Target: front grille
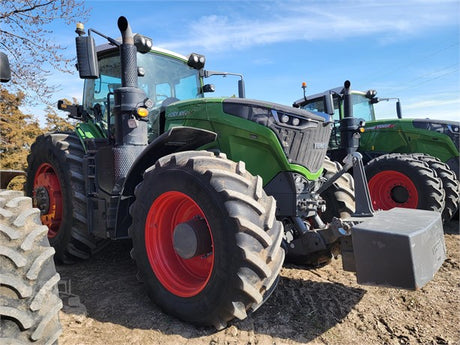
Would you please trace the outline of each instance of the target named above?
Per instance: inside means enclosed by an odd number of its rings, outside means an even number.
[[[223,100],[223,111],[228,114],[252,121],[269,128],[275,133],[290,163],[302,165],[312,173],[316,173],[322,166],[327,150],[331,129],[331,125],[325,122],[326,118],[319,114],[315,114],[306,110],[289,107],[278,104],[238,98],[231,98]]]
[[[273,123],[269,126],[276,134],[281,144],[286,155],[291,163],[301,165],[308,169],[311,173],[316,173],[322,167],[324,159],[326,155],[331,130],[331,126],[321,121],[310,121],[308,126],[301,128],[295,128],[277,123]],[[280,112],[277,113],[281,117]]]

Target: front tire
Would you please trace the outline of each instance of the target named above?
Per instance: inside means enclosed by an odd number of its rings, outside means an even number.
[[[48,229],[40,223],[40,210],[32,208],[32,199],[23,196],[22,192],[12,191],[1,191],[0,196],[0,344],[54,344],[62,331],[59,320],[58,314],[63,305],[58,294],[57,284],[60,278],[56,271],[53,260],[54,249],[50,247],[46,236]]]
[[[326,211],[321,216],[322,220],[328,222],[332,221],[333,217],[342,218],[348,218],[355,212],[355,194],[353,177],[348,173],[344,173],[327,189],[320,195],[326,202]],[[338,162],[332,161],[327,157],[326,158],[323,165],[323,176],[326,180],[332,177],[334,174],[342,169],[341,165]]]
[[[264,193],[261,177],[255,177],[248,173],[243,162],[236,163],[227,159],[223,154],[217,157],[212,153],[204,151],[198,152],[193,151],[174,154],[162,158],[144,174],[144,181],[137,186],[135,193],[136,199],[130,210],[134,222],[130,230],[133,242],[133,254],[151,299],[166,312],[188,322],[200,325],[212,325],[219,329],[226,327],[227,322],[234,318],[245,319],[248,311],[259,307],[276,285],[284,258],[284,252],[280,245],[283,231],[281,223],[275,219],[275,200]],[[205,251],[186,260],[175,252],[173,234],[178,225],[199,221],[209,242]]]

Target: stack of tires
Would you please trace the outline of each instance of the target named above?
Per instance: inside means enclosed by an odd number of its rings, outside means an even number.
[[[437,158],[421,153],[409,154],[391,153],[374,158],[365,167],[369,188],[374,209],[388,210],[394,207],[413,208],[437,211],[441,213],[443,222],[449,222],[457,212],[459,207],[459,180],[455,173],[444,163]]]

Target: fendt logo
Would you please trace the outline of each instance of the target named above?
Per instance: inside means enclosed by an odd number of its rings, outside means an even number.
[[[313,149],[326,149],[327,147],[327,143],[321,142],[317,143],[319,142],[315,143],[314,143],[313,147],[315,148]]]

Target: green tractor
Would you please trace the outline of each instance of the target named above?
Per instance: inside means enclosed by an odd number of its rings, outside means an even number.
[[[361,91],[350,91],[352,100],[348,110],[344,104],[344,89],[340,87],[307,97],[304,90],[304,97],[295,102],[293,106],[312,111],[321,111],[333,116],[334,127],[329,146],[328,154],[332,159],[340,160],[347,155],[341,144],[341,132],[358,128],[362,122],[358,151],[362,153],[374,208],[386,210],[396,207],[418,208],[442,212],[443,222],[449,221],[459,209],[459,146],[460,126],[459,122],[428,119],[402,119],[400,101],[396,98],[396,110],[397,118],[376,120],[374,105],[379,102],[391,100],[394,98],[377,98],[375,90]]]
[[[197,53],[187,57],[152,46],[151,40],[141,35],[133,35],[125,17],[119,17],[118,24],[122,37],[120,42],[91,29],[86,35],[81,25],[77,29],[76,43],[79,74],[85,81],[82,106],[59,102],[58,107],[80,121],[75,131],[70,133],[51,133],[38,137],[28,158],[26,191],[39,209],[58,260],[69,263],[88,258],[102,247],[107,239],[132,239],[132,253],[150,298],[165,311],[183,320],[200,325],[212,325],[221,330],[233,318],[243,319],[262,305],[276,287],[284,259],[306,265],[322,265],[342,252],[345,269],[356,271],[359,283],[391,286],[412,289],[421,287],[433,277],[446,257],[440,215],[434,212],[399,209],[377,213],[372,210],[365,187],[358,153],[350,152],[348,163],[356,172],[356,204],[352,177],[337,164],[325,158],[332,126],[323,117],[304,110],[240,97],[228,98],[204,98],[204,92],[215,89],[203,79],[217,73],[204,70],[205,58]],[[405,235],[397,234],[386,223],[395,216],[411,221],[396,224],[406,231]],[[105,37],[109,43],[96,48],[91,33]],[[402,241],[396,251],[391,243]]]

